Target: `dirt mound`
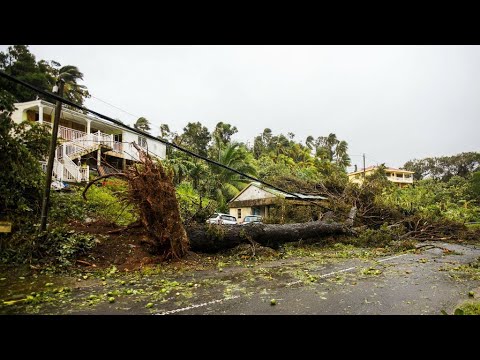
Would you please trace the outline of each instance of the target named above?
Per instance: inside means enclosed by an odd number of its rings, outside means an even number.
[[[160,257],[150,254],[144,245],[148,240],[147,235],[140,229],[122,229],[114,224],[98,221],[85,224],[79,223],[70,223],[71,227],[76,231],[96,235],[99,242],[89,253],[77,259],[77,266],[83,266],[101,268],[106,268],[115,265],[119,270],[128,271],[138,269],[147,264],[160,263]]]

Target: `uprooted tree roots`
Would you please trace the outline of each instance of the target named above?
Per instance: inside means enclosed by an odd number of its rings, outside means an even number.
[[[161,163],[152,161],[151,157],[134,144],[139,151],[141,163],[131,166],[123,173],[114,173],[99,177],[88,183],[83,192],[83,196],[86,201],[86,192],[95,182],[108,177],[117,177],[125,179],[128,184],[127,201],[136,207],[142,226],[148,234],[151,241],[154,252],[160,255],[165,259],[174,258],[179,258],[185,255],[189,246],[188,238],[180,216],[179,207],[175,192],[175,188],[172,181],[172,175],[166,172]]]

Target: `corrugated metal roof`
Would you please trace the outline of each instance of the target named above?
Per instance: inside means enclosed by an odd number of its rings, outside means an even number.
[[[262,184],[258,182],[251,182],[249,185],[255,186],[272,194],[279,197],[291,199],[296,199],[301,198],[299,199],[314,200],[326,200],[327,198],[322,196],[316,195],[307,195],[299,193],[292,193],[298,196],[298,198],[289,194],[269,187]],[[240,192],[235,198],[230,201],[232,201],[240,195]]]
[[[303,199],[311,199],[326,200],[327,198],[322,196],[316,195],[308,195],[297,193],[292,193]],[[287,195],[287,197],[291,198],[295,198],[293,196],[289,195]]]

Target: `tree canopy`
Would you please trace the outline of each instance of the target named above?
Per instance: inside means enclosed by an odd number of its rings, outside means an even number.
[[[134,128],[141,130],[145,132],[149,132],[151,129],[149,120],[148,120],[144,117],[139,117],[134,125]]]
[[[414,178],[418,180],[426,178],[430,178],[438,180],[447,181],[454,176],[467,177],[472,173],[480,169],[480,153],[476,152],[465,152],[451,156],[429,157],[418,160],[416,159],[408,161],[403,165],[406,170],[414,171]]]
[[[83,80],[83,74],[76,66],[70,65],[62,66],[59,62],[41,60],[37,62],[35,57],[29,50],[27,45],[15,45],[9,47],[6,52],[0,52],[0,69],[8,74],[16,77],[43,90],[51,92],[53,87],[59,79],[65,80],[64,95],[65,98],[82,106],[85,99],[90,97],[87,87],[78,83],[79,80]],[[31,101],[39,98],[43,99],[45,97],[18,84],[13,83],[5,79],[0,79],[0,87],[13,96],[15,102],[22,102]]]

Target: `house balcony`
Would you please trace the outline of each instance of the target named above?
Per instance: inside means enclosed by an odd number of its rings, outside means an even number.
[[[387,178],[388,180],[396,183],[413,184],[413,178],[412,176],[408,177],[398,176],[387,176]]]
[[[78,142],[80,143],[88,138],[86,132],[81,131],[66,127],[60,125],[58,131],[58,137],[66,141],[71,142]],[[113,138],[113,134],[107,134],[100,131],[95,132],[95,140],[104,145],[111,147],[114,151],[118,153],[122,153],[123,149],[122,143],[114,140]]]

